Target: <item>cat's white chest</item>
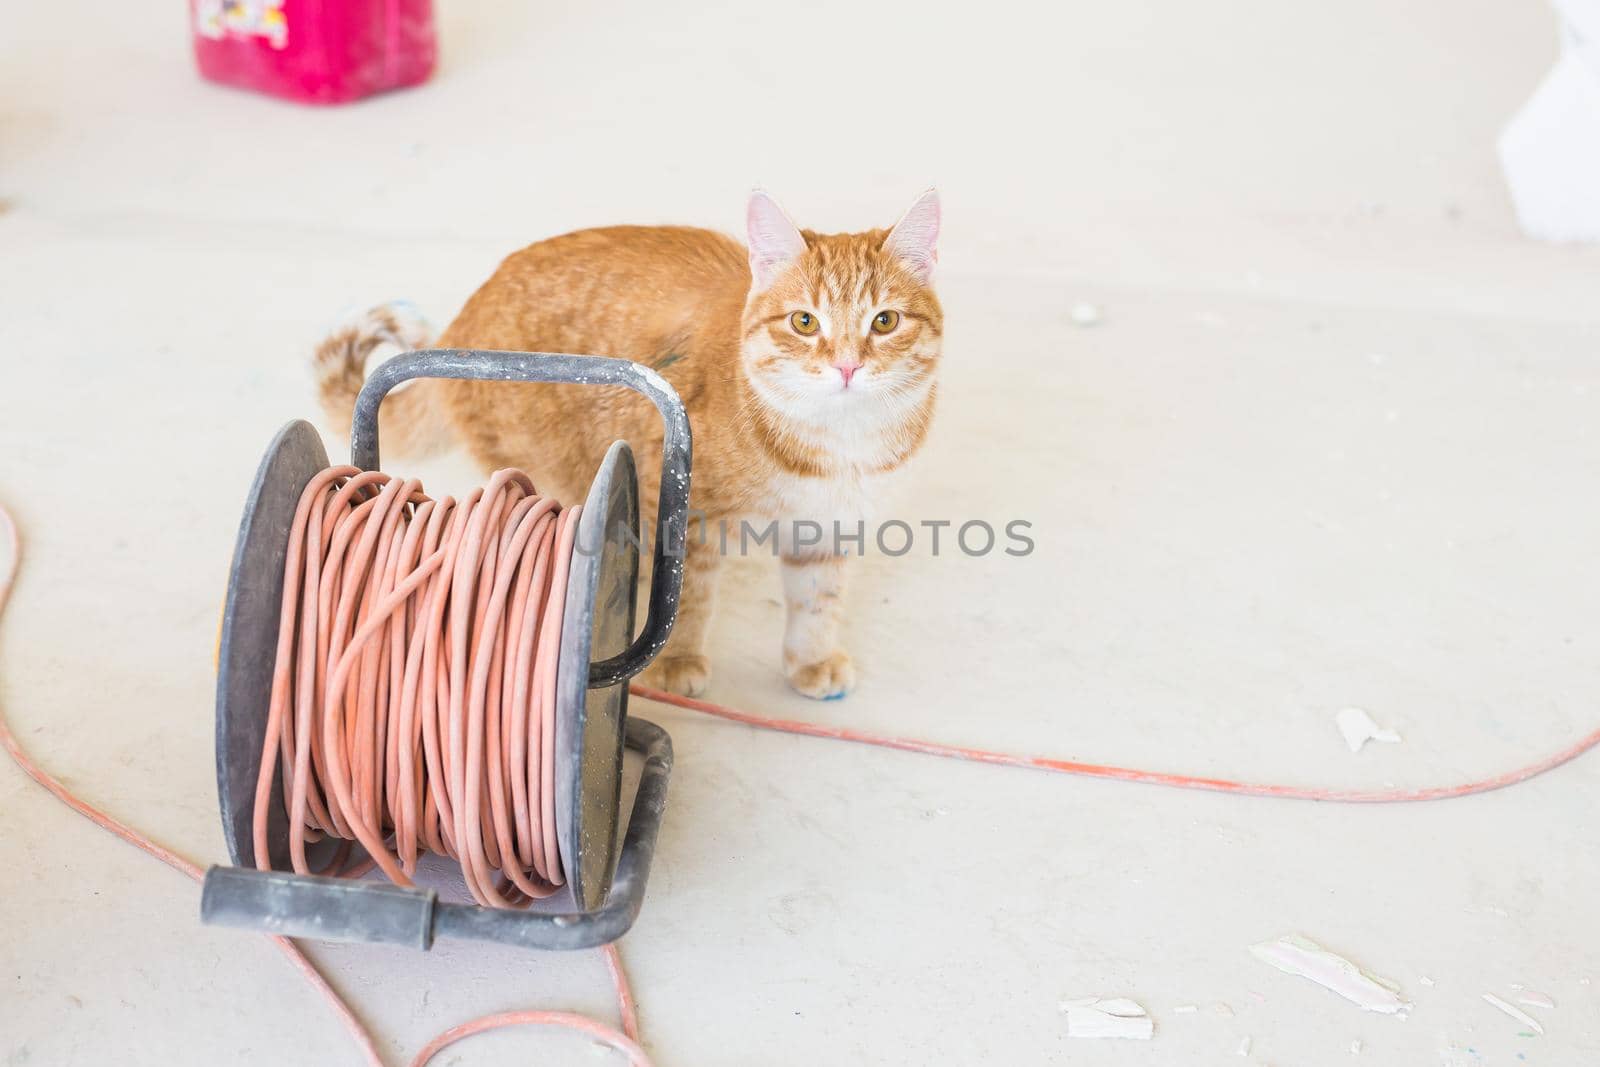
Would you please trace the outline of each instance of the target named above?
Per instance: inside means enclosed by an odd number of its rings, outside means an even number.
[[[889,496],[896,473],[867,474],[851,472],[827,478],[790,476],[773,479],[759,508],[763,520],[779,524],[779,542],[785,555],[811,548],[820,531],[820,550],[859,554],[863,536],[870,546],[878,524],[891,517]]]
[[[782,479],[773,485],[774,517],[806,518],[821,522],[844,521],[869,521],[874,516],[887,489],[888,478],[883,475],[866,475],[850,474],[832,478],[798,477]]]
[[[804,555],[832,551],[838,554],[861,554],[863,544],[871,546],[882,524],[895,518],[891,492],[901,480],[910,455],[894,446],[908,423],[928,400],[926,387],[868,405],[858,403],[829,413],[826,422],[794,420],[787,429],[806,454],[821,457],[829,473],[803,477],[783,469],[769,469],[766,482],[752,499],[753,510],[764,523],[777,523],[783,553]],[[820,549],[806,543],[821,528]]]

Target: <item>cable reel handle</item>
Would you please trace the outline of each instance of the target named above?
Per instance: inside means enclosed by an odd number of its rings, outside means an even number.
[[[366,381],[357,398],[353,414],[351,437],[352,464],[365,470],[379,469],[379,408],[385,396],[397,385],[419,378],[626,386],[652,401],[662,419],[664,432],[653,572],[645,628],[627,649],[609,659],[590,665],[589,688],[602,688],[617,684],[641,672],[663,648],[675,620],[682,587],[684,554],[687,543],[691,460],[691,434],[687,414],[674,388],[652,369],[631,361],[598,356],[463,349],[424,349],[401,354],[381,364]]]

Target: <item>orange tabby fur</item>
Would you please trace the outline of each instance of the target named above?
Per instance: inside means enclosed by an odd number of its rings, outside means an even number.
[[[437,346],[597,354],[633,360],[656,369],[679,393],[689,413],[695,445],[691,508],[704,515],[711,537],[689,541],[679,619],[651,680],[675,691],[697,695],[711,678],[705,647],[718,565],[718,523],[727,523],[735,546],[741,519],[758,528],[775,519],[786,525],[780,547],[789,617],[784,646],[785,674],[798,691],[816,697],[839,695],[854,683],[853,665],[839,643],[844,567],[830,539],[835,520],[849,533],[871,516],[887,480],[921,445],[932,415],[943,320],[930,280],[939,218],[936,194],[925,194],[895,229],[832,235],[797,230],[765,194],[757,192],[749,206],[750,249],[719,233],[692,228],[623,226],[574,232],[534,244],[508,257],[437,340]],[[607,447],[618,437],[630,441],[640,466],[644,528],[654,529],[653,490],[659,475],[660,426],[650,402],[618,387],[427,381],[390,395],[380,416],[384,454],[421,452],[454,438],[486,469],[520,466],[563,501],[581,499]],[[384,340],[408,349],[428,345],[425,329],[405,312],[388,305],[327,338],[316,353],[321,399],[329,417],[345,427],[371,351]],[[798,546],[788,532],[794,519],[815,519],[831,534],[820,547]],[[822,327],[807,337],[790,318],[801,311],[817,317]],[[897,326],[881,335],[870,327],[874,315],[898,312]]]

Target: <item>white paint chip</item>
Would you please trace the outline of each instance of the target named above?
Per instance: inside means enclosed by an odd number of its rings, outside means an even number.
[[[1149,1040],[1153,1033],[1153,1021],[1142,1006],[1127,998],[1088,997],[1062,1001],[1059,1008],[1067,1015],[1067,1033],[1070,1038],[1111,1038]]]
[[[1244,1057],[1249,1056],[1251,1048],[1251,1038],[1245,1035],[1241,1040],[1236,1050],[1237,1055]]]
[[[1508,1002],[1491,993],[1483,993],[1481,999],[1521,1023],[1536,1034],[1543,1034],[1544,1030],[1541,1024],[1534,1018]]]
[[[1434,987],[1436,984],[1435,980],[1428,976],[1424,975],[1419,978],[1420,983],[1424,986],[1429,987]]]
[[[1335,721],[1351,752],[1359,752],[1369,740],[1387,743],[1398,743],[1402,740],[1399,734],[1390,729],[1379,727],[1366,710],[1356,707],[1347,707],[1338,711],[1335,716]]]
[[[1350,1052],[1354,1055],[1359,1055],[1363,1050],[1363,1042],[1359,1039],[1351,1041]]]
[[[1192,1004],[1177,1005],[1174,1009],[1175,1013],[1182,1014],[1192,1014],[1198,1011],[1197,1005]]]
[[[1327,950],[1304,936],[1296,934],[1251,946],[1250,951],[1259,959],[1287,973],[1307,978],[1352,1002],[1364,1010],[1405,1017],[1413,1005],[1399,996],[1399,987],[1391,981],[1366,972],[1350,961]]]

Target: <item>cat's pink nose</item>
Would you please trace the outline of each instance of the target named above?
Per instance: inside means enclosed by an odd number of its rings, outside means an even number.
[[[842,377],[844,386],[848,388],[851,382],[853,376],[860,368],[860,364],[833,364]]]

